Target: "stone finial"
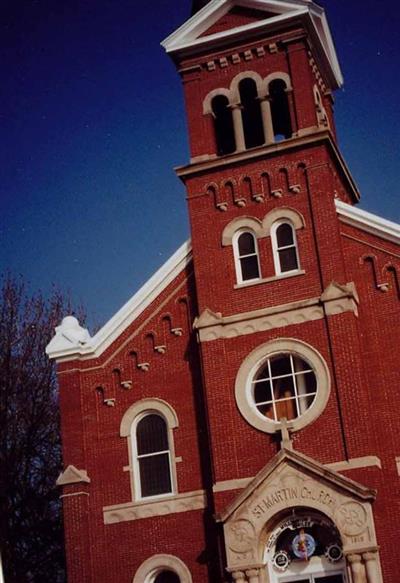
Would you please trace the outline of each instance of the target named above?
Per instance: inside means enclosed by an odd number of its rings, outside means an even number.
[[[46,348],[46,352],[52,359],[58,356],[62,356],[63,351],[73,352],[73,351],[89,344],[91,339],[90,335],[87,329],[82,327],[76,317],[72,316],[67,316],[62,319],[61,325],[55,328],[55,335],[47,346]]]

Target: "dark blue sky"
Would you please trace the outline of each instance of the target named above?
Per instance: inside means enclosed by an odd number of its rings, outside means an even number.
[[[189,235],[184,191],[172,168],[189,160],[180,79],[158,43],[182,23],[190,13],[190,0],[5,0],[1,9],[2,68],[1,97],[0,266],[22,274],[31,282],[32,289],[50,290],[52,283],[71,292],[74,299],[85,306],[91,322],[104,323]],[[400,9],[397,1],[325,0],[325,5],[345,78],[345,89],[336,94],[336,114],[341,148],[362,193],[362,208],[399,222],[400,111]]]

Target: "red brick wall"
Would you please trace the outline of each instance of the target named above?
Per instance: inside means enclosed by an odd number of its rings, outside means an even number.
[[[240,364],[253,349],[272,338],[296,338],[312,345],[326,359],[332,379],[330,399],[321,417],[293,436],[294,448],[325,464],[363,456],[379,456],[383,469],[369,468],[350,472],[346,475],[378,490],[374,511],[385,583],[399,583],[392,547],[399,534],[399,482],[394,459],[400,452],[398,425],[400,402],[397,398],[399,379],[400,284],[391,266],[400,274],[400,251],[398,246],[339,222],[334,203],[335,196],[349,203],[352,195],[335,158],[325,142],[306,146],[285,150],[197,173],[186,179],[192,234],[194,263],[185,270],[160,295],[98,358],[63,363],[59,366],[64,464],[87,470],[91,484],[64,487],[64,503],[69,583],[130,582],[141,563],[154,554],[165,553],[180,557],[190,569],[194,583],[216,582],[223,577],[207,572],[207,561],[223,570],[223,550],[217,548],[212,513],[223,511],[239,492],[223,492],[211,497],[212,482],[255,476],[279,449],[278,439],[255,430],[239,415],[234,396],[234,383]],[[103,507],[131,501],[130,476],[122,467],[128,465],[127,439],[119,437],[120,420],[131,404],[144,398],[163,398],[176,410],[180,426],[174,430],[175,454],[183,459],[177,466],[179,493],[205,489],[210,497],[208,511],[193,511],[103,525]],[[264,77],[277,70],[291,74],[297,128],[307,128],[317,123],[312,88],[316,80],[304,40],[288,43],[287,49],[258,56],[255,49],[260,43],[237,46],[217,54],[202,54],[200,70],[182,73],[188,112],[192,156],[215,153],[212,120],[202,114],[202,101],[213,88],[228,87],[233,76],[242,71],[255,71]],[[246,215],[262,219],[270,210],[284,206],[295,209],[304,217],[305,227],[297,233],[302,275],[237,289],[232,249],[221,245],[222,230],[234,218]],[[193,319],[207,307],[226,316],[319,296],[333,279],[340,284],[354,282],[360,297],[359,316],[349,312],[314,321],[228,339],[205,342],[199,348],[192,330]],[[259,240],[262,277],[274,276],[270,238]],[[250,178],[254,194],[263,194],[263,201],[257,203],[245,186],[244,178]],[[224,193],[225,181],[234,183],[234,196]],[[330,96],[323,97],[333,126]],[[124,390],[120,382],[133,379],[132,390]],[[148,373],[136,368],[139,362],[151,364]],[[215,206],[226,198],[228,205],[224,213]],[[240,63],[232,64],[232,52],[241,53]],[[243,50],[252,50],[252,60],[244,61]],[[229,67],[221,68],[219,58],[228,57]],[[158,344],[166,347],[165,355],[153,350]],[[203,64],[215,60],[215,70],[210,71]],[[265,47],[278,39],[272,36],[261,43]],[[183,328],[181,337],[170,333],[176,327]],[[199,63],[194,60],[182,63],[182,69]],[[104,399],[116,399],[113,407],[105,406]],[[245,207],[238,207],[237,198],[245,198]],[[291,30],[282,36],[288,38],[300,32]],[[279,199],[272,194],[277,188],[283,192]],[[261,180],[266,172],[270,182]],[[296,194],[290,187],[300,185]]]

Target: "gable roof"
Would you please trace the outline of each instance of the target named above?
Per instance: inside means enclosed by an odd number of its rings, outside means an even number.
[[[301,19],[319,45],[317,51],[326,65],[327,72],[333,88],[342,86],[343,79],[329,27],[324,10],[311,0],[212,0],[161,43],[167,53],[173,57],[194,54],[205,48],[217,47],[221,46],[228,40],[245,38],[247,40],[262,31],[276,28],[295,19]],[[233,8],[238,6],[252,9],[266,13],[266,18],[231,29],[204,35],[216,22]],[[271,13],[276,15],[271,17]]]
[[[341,222],[354,226],[364,231],[396,244],[400,244],[400,224],[390,221],[372,213],[363,210],[336,199],[335,202],[337,212]]]
[[[51,359],[64,360],[73,360],[80,357],[91,358],[100,356],[111,344],[159,295],[185,268],[190,262],[192,258],[190,241],[186,241],[133,296],[92,338],[88,331],[80,326],[76,318],[68,315],[55,330],[55,335],[45,349],[47,354]]]

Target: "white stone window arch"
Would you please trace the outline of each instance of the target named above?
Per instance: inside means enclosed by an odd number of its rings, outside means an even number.
[[[129,458],[129,468],[131,475],[131,486],[133,500],[137,501],[162,498],[175,495],[177,491],[177,483],[174,446],[173,431],[178,425],[178,420],[175,412],[169,404],[159,399],[144,399],[132,405],[126,412],[121,420],[120,435],[127,438]]]
[[[238,284],[251,282],[259,280],[261,277],[261,273],[259,256],[258,243],[256,233],[252,230],[248,228],[241,228],[233,235],[232,242],[236,274],[237,282]]]
[[[224,155],[233,153],[237,148],[237,134],[235,128],[235,121],[232,106],[232,95],[230,89],[221,88],[217,88],[208,93],[203,102],[203,115],[210,115],[213,119],[214,131],[217,151],[216,152],[217,155]]]
[[[271,238],[275,271],[276,275],[285,275],[294,273],[300,270],[300,264],[296,230],[292,222],[288,218],[284,218],[277,221],[272,225],[271,232]]]
[[[281,338],[269,342],[260,346],[251,352],[240,366],[235,383],[235,397],[238,409],[242,415],[251,426],[265,433],[274,433],[282,428],[281,420],[285,417],[291,430],[299,430],[315,420],[325,409],[330,393],[330,376],[328,366],[319,352],[309,345],[299,340],[290,338]],[[288,413],[292,410],[293,414]]]
[[[179,581],[179,583],[192,583],[192,578],[189,569],[182,560],[175,556],[167,554],[157,554],[145,560],[136,572],[132,583],[157,583],[157,579],[164,573],[170,573],[175,574]]]

